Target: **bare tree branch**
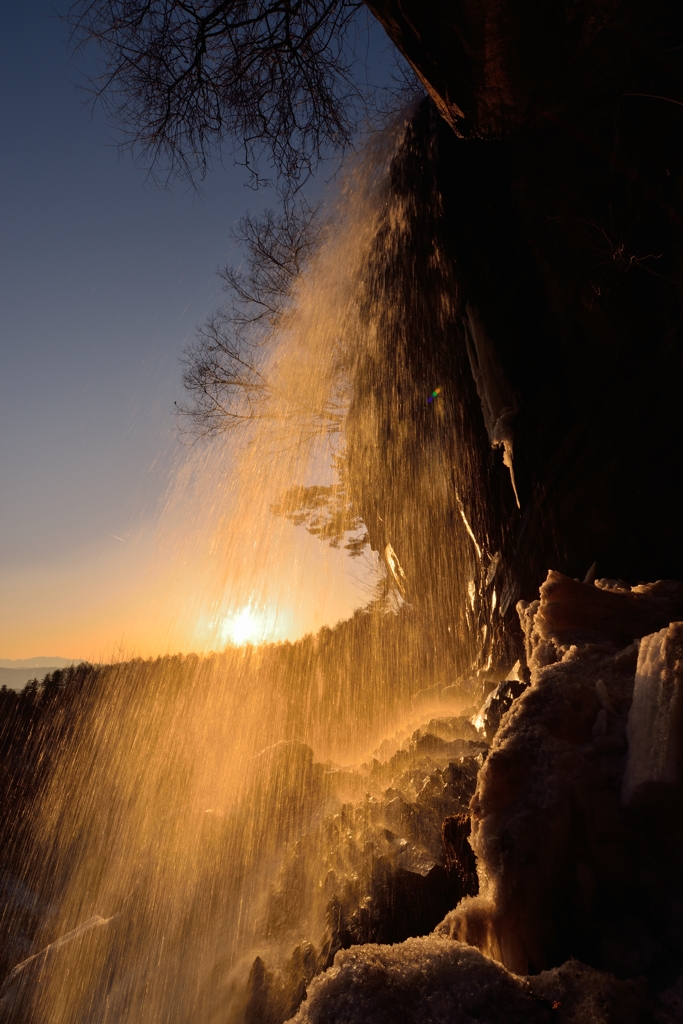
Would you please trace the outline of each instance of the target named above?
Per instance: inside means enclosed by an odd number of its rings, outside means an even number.
[[[248,340],[252,345],[262,340],[264,331],[267,333],[281,324],[296,279],[312,256],[320,239],[320,226],[317,220],[318,208],[299,199],[295,202],[286,202],[280,212],[266,211],[260,219],[247,215],[241,219],[232,237],[245,248],[247,270],[237,269],[228,264],[220,273],[231,298],[229,305],[223,306],[219,313],[223,326],[233,331],[241,344]]]
[[[195,344],[185,352],[182,379],[189,401],[176,408],[189,425],[188,432],[196,437],[207,437],[262,420],[270,420],[280,424],[282,430],[301,441],[325,432],[336,433],[341,429],[345,410],[345,402],[332,388],[321,403],[319,394],[312,401],[299,392],[293,404],[289,393],[281,393],[267,371],[268,344],[278,330],[283,329],[292,310],[292,293],[297,278],[315,253],[323,231],[316,210],[299,197],[295,202],[285,202],[282,212],[267,211],[260,220],[249,215],[241,219],[233,237],[244,246],[246,259],[242,268],[227,266],[220,272],[230,299],[198,329]]]
[[[326,152],[343,152],[357,129],[366,99],[354,73],[354,48],[361,29],[359,0],[94,0],[76,0],[67,16],[76,46],[95,41],[102,55],[98,74],[91,82],[94,97],[102,102],[122,134],[125,144],[151,164],[153,174],[195,181],[204,175],[209,160],[229,138],[243,146],[245,162],[258,178],[259,159],[265,155],[277,178],[294,188],[309,175]]]

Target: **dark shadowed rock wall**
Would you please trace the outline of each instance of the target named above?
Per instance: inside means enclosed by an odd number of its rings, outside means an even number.
[[[458,608],[470,581],[474,581],[476,630],[513,616],[514,597],[532,598],[549,565],[580,579],[596,561],[598,576],[629,579],[683,578],[683,544],[679,508],[683,431],[679,410],[683,379],[681,336],[682,253],[683,87],[679,45],[683,35],[683,6],[643,4],[452,5],[370,4],[427,85],[432,97],[416,113],[392,168],[391,197],[368,273],[372,315],[376,370],[365,365],[351,420],[351,442],[363,408],[373,404],[375,457],[367,440],[357,448],[371,483],[355,482],[375,546],[391,543],[412,584],[429,562],[437,597],[426,597],[427,584],[417,584],[414,598],[441,607],[452,592]],[[504,428],[511,440],[518,509],[500,447],[495,451],[471,368],[472,322],[487,337],[508,402]],[[429,496],[414,467],[429,462],[437,448],[447,453],[453,477]],[[437,401],[460,403],[428,421],[426,397],[437,384],[444,388]],[[460,505],[477,540],[474,545],[463,530]],[[485,642],[471,657],[485,665],[489,652]],[[400,395],[386,386],[398,376]]]

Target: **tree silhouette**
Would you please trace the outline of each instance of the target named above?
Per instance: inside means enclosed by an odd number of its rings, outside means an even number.
[[[68,14],[75,44],[99,43],[101,58],[97,75],[90,81],[93,97],[101,101],[122,135],[125,145],[144,158],[154,174],[167,179],[176,175],[193,182],[202,177],[212,156],[220,155],[227,141],[237,142],[257,182],[263,156],[277,180],[291,191],[307,178],[326,154],[344,152],[355,135],[372,93],[355,73],[356,51],[370,17],[364,4],[355,0],[92,0],[76,0]]]
[[[344,454],[336,454],[333,458],[333,466],[336,471],[338,479],[336,483],[331,485],[294,486],[285,491],[278,502],[269,507],[273,514],[287,518],[296,526],[303,526],[312,535],[336,548],[344,547],[351,557],[359,557],[369,543],[369,536],[364,523],[348,493],[345,468]]]
[[[198,437],[207,437],[261,419],[276,416],[275,406],[265,400],[274,398],[273,384],[264,365],[265,347],[275,331],[285,326],[294,283],[314,254],[322,230],[316,216],[318,209],[300,198],[284,202],[281,211],[267,210],[260,219],[249,215],[242,218],[232,236],[242,247],[246,257],[242,269],[227,265],[219,273],[229,298],[198,330],[195,344],[187,349],[184,357],[182,381],[189,400],[178,406],[178,412],[184,416],[190,433]]]

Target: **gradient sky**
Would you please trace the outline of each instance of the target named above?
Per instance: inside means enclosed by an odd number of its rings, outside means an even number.
[[[178,443],[172,403],[180,394],[180,358],[198,323],[222,300],[216,269],[231,257],[230,229],[247,208],[257,212],[268,199],[246,188],[243,170],[231,166],[209,175],[202,198],[181,187],[165,192],[145,183],[145,172],[120,155],[102,116],[91,117],[76,87],[78,68],[68,62],[67,32],[45,0],[8,5],[3,17],[0,102],[2,114],[0,380],[0,658],[52,655],[99,660],[119,654],[150,654],[205,644],[193,630],[203,569],[201,516],[182,490],[180,469],[187,454]],[[277,602],[289,603],[281,630],[292,636],[348,613],[364,599],[349,560],[287,524],[279,530],[280,547],[268,554],[277,571]],[[230,463],[221,457],[222,489],[211,505],[229,500]],[[179,540],[188,522],[196,535],[178,563]],[[325,593],[312,591],[310,580],[325,580]],[[229,614],[237,613],[249,596],[241,595]]]

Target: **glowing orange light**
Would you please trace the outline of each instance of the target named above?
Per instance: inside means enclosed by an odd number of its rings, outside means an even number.
[[[226,623],[226,630],[230,639],[237,645],[241,645],[250,642],[254,642],[261,638],[263,631],[263,623],[259,621],[259,616],[248,606],[243,609]]]
[[[262,610],[247,604],[242,608],[227,615],[219,625],[219,637],[222,644],[228,643],[238,646],[271,642],[280,638],[282,630],[277,614],[271,610]]]

